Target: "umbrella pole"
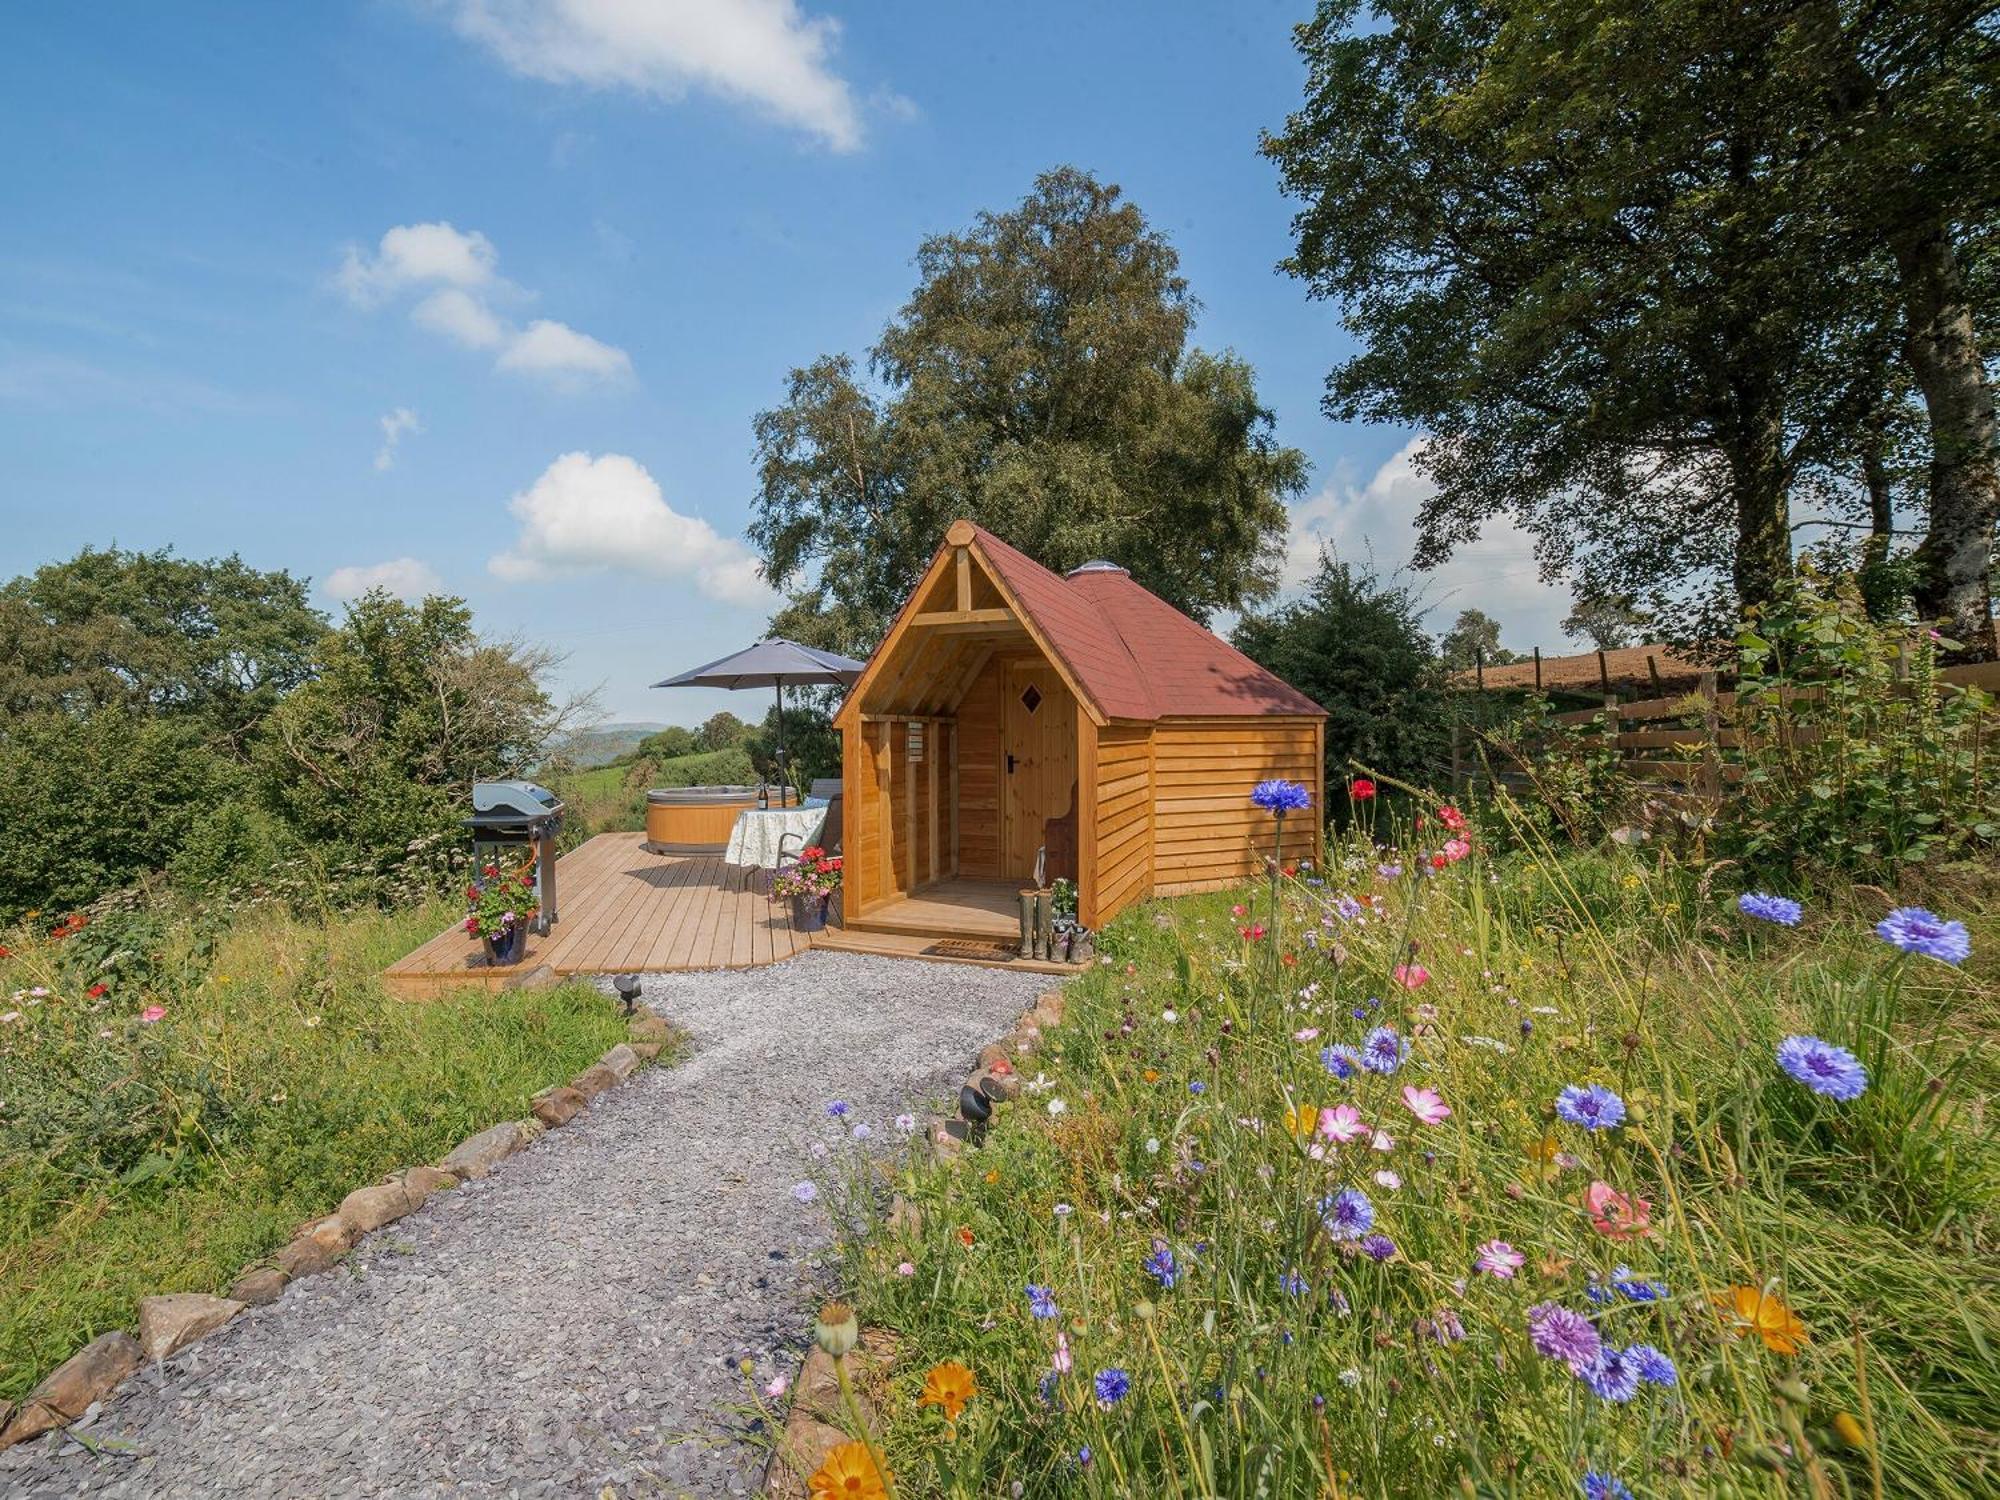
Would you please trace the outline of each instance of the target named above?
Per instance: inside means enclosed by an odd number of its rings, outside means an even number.
[[[780,806],[786,805],[786,794],[785,789],[789,784],[786,777],[786,765],[787,757],[785,741],[783,711],[784,713],[783,683],[781,679],[774,684],[776,693],[777,733],[778,744],[777,757],[780,786]]]

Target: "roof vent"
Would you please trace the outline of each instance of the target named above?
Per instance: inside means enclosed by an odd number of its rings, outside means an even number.
[[[1128,570],[1110,561],[1100,559],[1087,562],[1073,569],[1065,576],[1074,578],[1082,575],[1095,574],[1117,574],[1129,576]]]

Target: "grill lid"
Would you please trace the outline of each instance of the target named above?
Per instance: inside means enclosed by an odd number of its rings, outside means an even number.
[[[475,782],[471,791],[474,814],[499,813],[531,818],[552,816],[563,811],[563,804],[553,791],[525,780]]]

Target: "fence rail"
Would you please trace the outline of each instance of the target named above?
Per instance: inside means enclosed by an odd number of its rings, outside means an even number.
[[[1610,738],[1621,757],[1621,770],[1633,780],[1699,797],[1718,798],[1727,785],[1742,780],[1743,767],[1722,753],[1741,748],[1741,736],[1724,722],[1723,713],[1736,705],[1738,694],[1718,690],[1716,673],[1708,671],[1692,692],[1623,702],[1609,696],[1603,707],[1552,714],[1549,722],[1562,725],[1593,725],[1614,714],[1619,728]],[[1941,668],[1935,678],[1942,683],[2000,693],[2000,661]],[[1459,728],[1453,727],[1452,770],[1454,786],[1463,786],[1474,777]],[[1496,767],[1478,777],[1520,791],[1533,779],[1517,769]],[[1785,701],[1807,701],[1819,697],[1820,689],[1804,688],[1786,691]],[[1794,731],[1801,741],[1816,735],[1816,730]]]

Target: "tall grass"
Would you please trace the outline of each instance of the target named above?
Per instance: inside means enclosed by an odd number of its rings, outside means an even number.
[[[1965,969],[1896,954],[1872,935],[1865,902],[1811,909],[1802,928],[1751,927],[1699,873],[1627,855],[1471,857],[1433,874],[1417,846],[1386,856],[1357,840],[1273,896],[1262,887],[1134,909],[1106,935],[1110,963],[1070,988],[1071,1018],[1025,1066],[1030,1087],[956,1163],[911,1159],[894,1184],[922,1212],[920,1229],[886,1224],[873,1192],[849,1197],[845,1268],[864,1322],[901,1330],[907,1355],[882,1419],[900,1493],[1293,1496],[1576,1495],[1587,1473],[1614,1476],[1637,1495],[1989,1495],[2000,1480],[2000,1321],[1990,1100],[1996,923],[1970,912],[1976,953]],[[1608,1400],[1530,1341],[1529,1308],[1552,1301],[1587,1316],[1608,1345],[1653,1345],[1675,1365],[1675,1383]],[[1774,1046],[1789,1033],[1813,1033],[1852,1049],[1870,1067],[1869,1091],[1845,1105],[1809,1092],[1775,1066]],[[916,1396],[926,1366],[949,1358],[973,1368],[981,1391],[952,1433]],[[1320,1054],[1386,1025],[1411,1044],[1396,1072],[1336,1077]],[[1561,1088],[1595,1083],[1616,1091],[1630,1113],[1617,1129],[1582,1130],[1553,1111]],[[1324,1223],[1326,1199],[1345,1188],[1365,1194],[1383,1244],[1335,1236]],[[1648,1206],[1645,1231],[1613,1238],[1584,1206],[1593,1182]],[[1370,1128],[1348,1144],[1322,1135],[1320,1110],[1347,1104]],[[1404,1085],[1436,1091],[1451,1114],[1423,1125],[1403,1097]],[[1510,1277],[1479,1270],[1481,1249],[1497,1239],[1524,1258]],[[1736,1296],[1770,1315],[1771,1340],[1736,1316]],[[1036,1318],[1024,1291],[1047,1286],[1060,1315]],[[1123,1398],[1099,1399],[1098,1371],[1129,1379]],[[1415,963],[1430,977],[1410,990],[1391,971]],[[1805,1327],[1789,1353],[1779,1302]]]
[[[391,1000],[374,978],[383,967],[450,923],[458,908],[434,902],[391,914],[365,912],[305,922],[270,906],[243,912],[233,922],[112,915],[61,942],[19,930],[2,938],[12,957],[1,958],[0,1085],[0,1398],[17,1398],[51,1367],[103,1329],[131,1325],[138,1298],[159,1291],[222,1291],[245,1265],[277,1248],[300,1222],[332,1210],[346,1192],[396,1168],[435,1158],[466,1134],[524,1113],[532,1092],[572,1075],[624,1035],[617,1010],[585,986],[495,995],[468,991],[420,1003]]]

